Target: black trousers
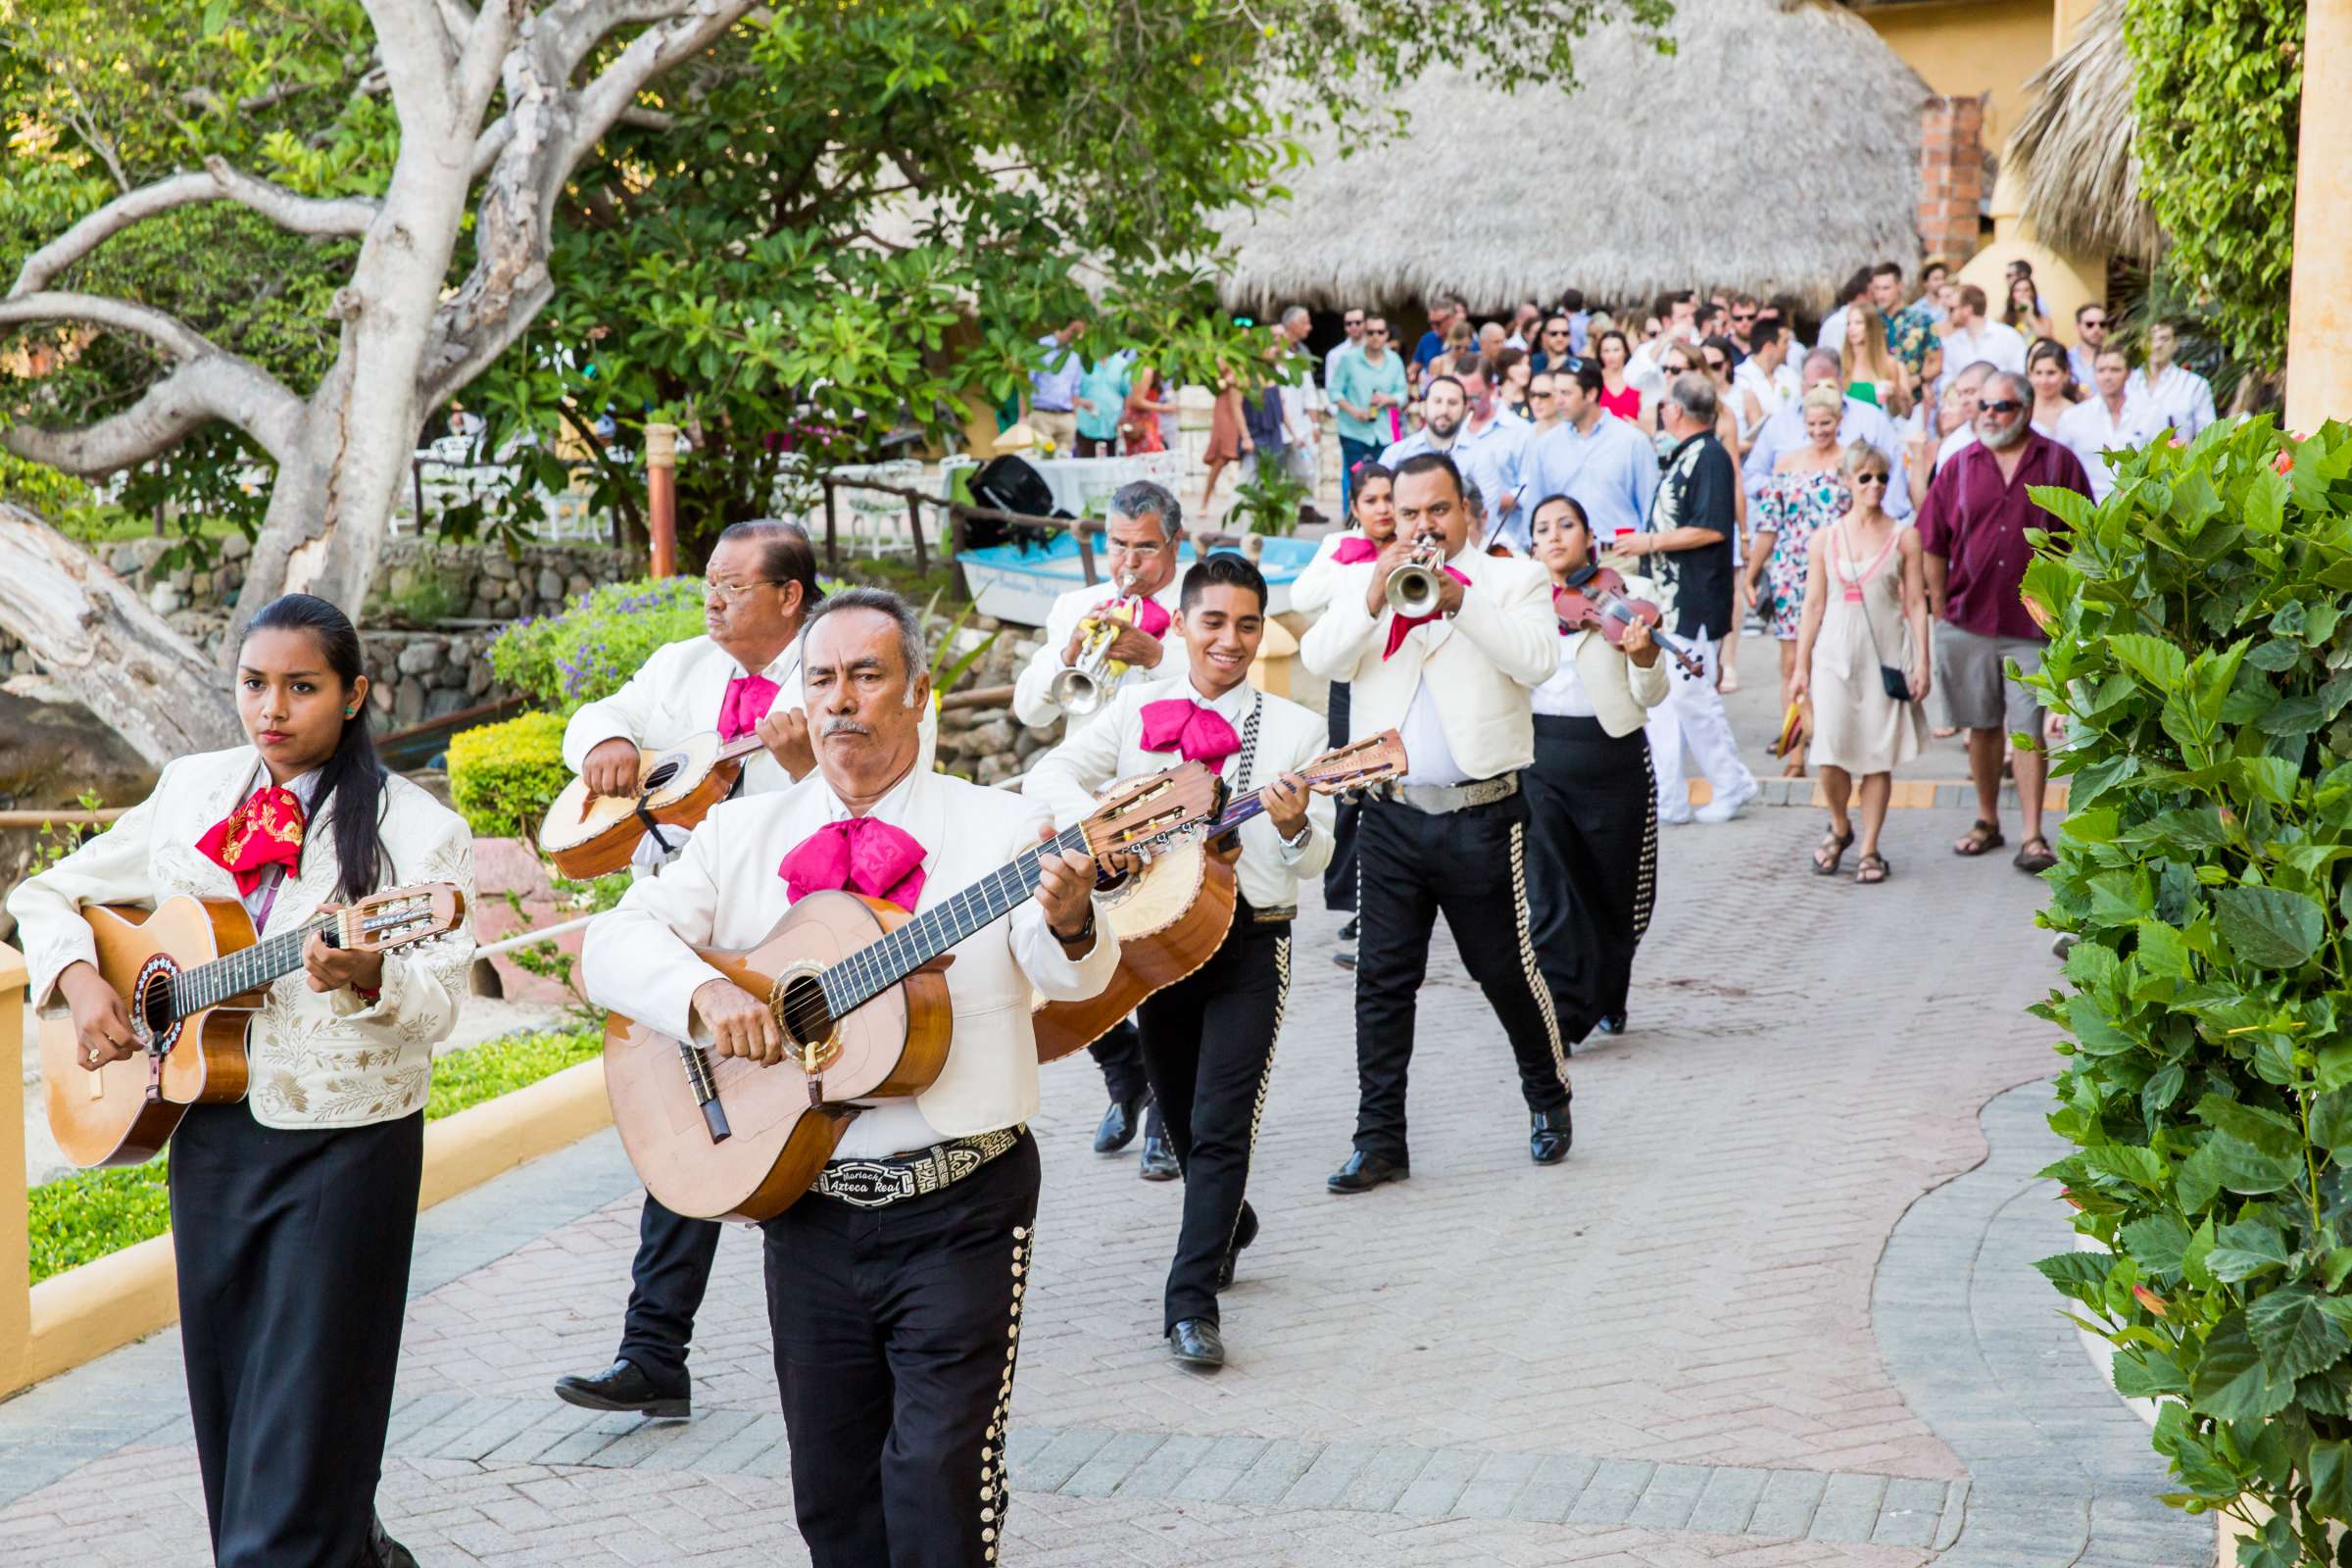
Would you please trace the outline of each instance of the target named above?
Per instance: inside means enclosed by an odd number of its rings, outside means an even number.
[[[371,1562],[370,1534],[399,1351],[414,1240],[422,1157],[423,1114],[349,1129],[283,1130],[265,1127],[240,1102],[191,1106],[172,1139],[169,1182],[186,1378],[215,1559],[220,1568],[359,1568]]]
[[[1329,910],[1354,912],[1357,907],[1356,833],[1361,807],[1353,798],[1344,795],[1336,802],[1333,853],[1324,873],[1325,907]],[[1335,682],[1329,688],[1327,742],[1334,750],[1350,742],[1350,688],[1346,682]]]
[[[982,1568],[997,1561],[1010,1494],[1004,1468],[1006,1423],[1040,1184],[1038,1149],[1025,1131],[1016,1147],[951,1187],[879,1208],[862,1208],[811,1194],[764,1224],[764,1269],[777,1374],[789,1441],[796,1516],[815,1568]]]
[[[1255,924],[1244,903],[1221,948],[1200,970],[1147,1000],[1139,1010],[1144,1059],[1185,1180],[1183,1218],[1165,1292],[1163,1333],[1185,1318],[1220,1320],[1214,1276],[1232,1247],[1246,1207],[1246,1183],[1287,999],[1291,954],[1291,923]]]
[[[1600,1018],[1625,1012],[1636,950],[1647,926],[1654,896],[1657,856],[1656,793],[1646,738],[1642,730],[1611,739],[1596,719],[1538,715],[1535,720],[1536,763],[1521,776],[1532,809],[1527,880],[1538,958],[1552,993],[1563,1035],[1571,1044],[1583,1040]]]
[[[1136,1024],[1132,1018],[1122,1020],[1102,1038],[1086,1048],[1102,1073],[1109,1100],[1122,1102],[1132,1101],[1146,1091],[1148,1079]]]
[[[632,1362],[651,1378],[665,1384],[683,1383],[696,1316],[709,1285],[721,1229],[718,1221],[683,1217],[668,1209],[648,1193],[641,1215],[640,1244],[632,1263],[632,1286],[617,1358]]]
[[[1500,1021],[1516,1059],[1523,1097],[1531,1111],[1557,1109],[1571,1099],[1565,1048],[1534,952],[1526,888],[1527,803],[1523,793],[1487,806],[1434,815],[1389,801],[1367,801],[1359,827],[1359,932],[1354,1003],[1360,1093],[1355,1148],[1396,1159],[1407,1158],[1406,1094],[1419,990],[1426,975],[1429,939],[1442,912],[1467,967]]]

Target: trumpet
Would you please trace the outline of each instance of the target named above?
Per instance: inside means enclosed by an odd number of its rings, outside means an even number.
[[[1122,626],[1134,621],[1133,578],[1119,577],[1120,597],[1089,614],[1089,627],[1075,662],[1052,676],[1048,690],[1049,697],[1068,714],[1082,717],[1093,713],[1111,698],[1128,666],[1112,659],[1109,652]]]
[[[1425,617],[1437,612],[1441,597],[1441,580],[1438,574],[1445,561],[1442,545],[1425,541],[1418,545],[1411,556],[1392,571],[1385,588],[1386,603],[1399,617]]]

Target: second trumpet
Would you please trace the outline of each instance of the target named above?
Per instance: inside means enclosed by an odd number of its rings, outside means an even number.
[[[1386,604],[1400,617],[1425,617],[1436,612],[1440,605],[1442,584],[1439,574],[1445,560],[1442,546],[1424,543],[1404,562],[1393,569],[1385,588]]]

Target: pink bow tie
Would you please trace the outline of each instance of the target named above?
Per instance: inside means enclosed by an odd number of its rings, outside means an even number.
[[[795,903],[812,892],[842,890],[887,902],[912,912],[925,882],[923,846],[905,830],[871,817],[856,817],[826,824],[807,838],[781,860],[776,873],[787,882],[788,898]]]
[[[1394,615],[1383,656],[1385,662],[1395,654],[1414,628],[1440,618],[1436,611],[1428,614],[1416,616]],[[1466,573],[1449,565],[1443,568],[1445,572],[1466,587],[1472,581]]]
[[[1176,751],[1184,761],[1200,761],[1215,768],[1241,749],[1240,740],[1230,723],[1212,710],[1181,697],[1143,705],[1140,710],[1143,749],[1152,752]]]
[[[1142,598],[1133,602],[1133,623],[1139,630],[1155,639],[1164,639],[1172,624],[1170,612],[1153,599]],[[1122,601],[1115,598],[1102,602],[1091,613],[1105,614]]]
[[[756,729],[771,709],[779,692],[778,684],[760,675],[741,675],[730,680],[723,697],[717,727],[722,740],[731,741]]]
[[[1358,535],[1346,538],[1336,549],[1332,559],[1337,565],[1347,565],[1376,560],[1380,548],[1367,538]]]

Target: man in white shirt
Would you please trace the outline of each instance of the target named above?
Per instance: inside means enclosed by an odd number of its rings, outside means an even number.
[[[2165,422],[2182,442],[2191,441],[2217,417],[2211,386],[2204,377],[2176,363],[2177,330],[2173,322],[2160,320],[2149,325],[2146,340],[2146,359],[2141,368],[2129,377],[2130,392]]]
[[[1886,455],[1896,473],[1887,507],[1890,516],[1905,517],[1911,514],[1910,494],[1905,481],[1903,444],[1894,424],[1876,404],[1846,395],[1838,434],[1841,446],[1863,440]],[[1790,402],[1758,426],[1741,466],[1741,484],[1751,501],[1758,497],[1782,456],[1806,444],[1801,403]],[[1822,385],[1837,385],[1841,372],[1837,355],[1817,348],[1806,354],[1801,373],[1800,395]]]
[[[2164,418],[2149,405],[2132,395],[2128,385],[2131,375],[2128,358],[2119,347],[2099,351],[2093,366],[2094,394],[2068,409],[2057,421],[2056,438],[2076,453],[2089,479],[2093,501],[2105,501],[2115,483],[2105,452],[2145,446],[2166,430]]]
[[[1435,921],[1441,913],[1510,1041],[1531,1121],[1529,1156],[1542,1165],[1565,1159],[1572,1137],[1566,1048],[1532,944],[1526,878],[1527,806],[1518,775],[1533,760],[1532,691],[1557,670],[1557,633],[1548,573],[1530,561],[1487,556],[1473,545],[1475,526],[1454,463],[1441,454],[1424,454],[1405,461],[1395,480],[1396,533],[1375,559],[1335,568],[1333,602],[1301,641],[1301,661],[1316,675],[1350,682],[1350,738],[1399,730],[1410,771],[1369,793],[1359,824],[1359,940],[1355,1005],[1360,1102],[1352,1154],[1327,1184],[1334,1193],[1359,1193],[1410,1175],[1405,1109],[1416,1011]],[[1423,549],[1443,560],[1429,615],[1403,615],[1388,602],[1392,574]]]
[[[714,729],[728,741],[755,730],[767,749],[748,759],[736,793],[747,797],[782,792],[812,769],[815,761],[801,697],[798,634],[820,596],[811,547],[802,529],[786,520],[763,519],[733,524],[722,533],[705,567],[706,636],[662,647],[617,693],[576,710],[565,728],[564,759],[599,795],[636,795],[639,785],[640,748],[659,749]],[[599,1374],[562,1376],[554,1387],[560,1399],[587,1408],[677,1418],[691,1414],[691,1384],[686,1367],[693,1327],[710,1279],[720,1230],[715,1222],[679,1216],[647,1194],[621,1340],[613,1364]],[[657,871],[682,852],[688,835],[680,829],[662,828],[642,840],[636,864],[641,874]]]
[[[952,1037],[939,1075],[917,1094],[861,1100],[808,1192],[762,1225],[769,1319],[799,1525],[815,1564],[848,1568],[894,1562],[980,1564],[994,1560],[1010,1495],[1004,1469],[1007,1414],[1039,1194],[1039,1155],[1024,1124],[1040,1102],[1030,994],[1076,1002],[1101,994],[1117,968],[1118,943],[1093,902],[1094,862],[1085,853],[1058,847],[1045,808],[925,767],[919,721],[931,695],[918,616],[903,600],[877,589],[850,589],[811,614],[803,645],[804,697],[818,731],[816,774],[801,789],[722,804],[663,876],[642,880],[590,929],[580,966],[590,999],[673,1038],[787,1075],[804,1071],[769,998],[745,992],[697,952],[746,949],[762,940],[799,900],[837,891],[894,903],[913,915],[895,937],[911,954],[953,952],[943,979],[952,1008]],[[1004,913],[996,896],[959,897],[1005,872],[1034,893]]]
[[[1519,515],[1519,474],[1529,426],[1506,414],[1474,357],[1448,374],[1434,377],[1424,386],[1424,425],[1420,430],[1383,450],[1379,462],[1394,473],[1405,460],[1429,451],[1448,454],[1477,492],[1483,514],[1481,543],[1503,542],[1526,554],[1524,517]]]
[[[1085,321],[1074,318],[1058,329],[1036,340],[1039,347],[1045,351],[1043,368],[1031,373],[1031,408],[1029,423],[1039,434],[1052,440],[1057,455],[1067,456],[1076,450],[1076,405],[1084,372],[1084,364],[1074,345],[1085,329]]]
[[[2109,325],[2107,308],[2101,302],[2089,301],[2079,306],[2075,314],[2078,342],[2069,349],[2070,369],[2078,385],[2086,388],[2094,383],[2096,357],[2107,341]]]
[[[1965,282],[1956,289],[1941,342],[1944,367],[1964,366],[1980,360],[1989,361],[1998,370],[2024,374],[2028,344],[2014,328],[1986,317],[1987,300],[1981,287]]]
[[[1323,386],[1328,397],[1336,393],[1338,365],[1343,356],[1360,347],[1365,328],[1366,313],[1362,307],[1348,308],[1343,315],[1344,339],[1327,351],[1324,360]]]
[[[1766,312],[1749,319],[1749,347],[1733,373],[1734,392],[1752,406],[1740,411],[1742,428],[1754,429],[1786,407],[1799,389],[1788,383],[1782,375],[1790,339],[1784,321],[1776,313]]]
[[[1301,879],[1315,879],[1333,851],[1332,801],[1307,789],[1298,772],[1326,750],[1323,720],[1306,708],[1254,690],[1247,680],[1265,626],[1266,585],[1258,568],[1235,554],[1217,553],[1191,566],[1182,587],[1187,674],[1124,690],[1104,716],[1036,760],[1025,789],[1065,826],[1091,811],[1097,791],[1113,782],[1196,760],[1218,770],[1240,801],[1256,791],[1264,811],[1239,827],[1238,900],[1233,921],[1217,953],[1192,974],[1148,999],[1138,1010],[1145,1059],[1186,1180],[1180,1237],[1164,1294],[1163,1335],[1178,1362],[1211,1369],[1225,1362],[1218,1296],[1259,1224],[1244,1194],[1291,972],[1291,928]]]

